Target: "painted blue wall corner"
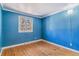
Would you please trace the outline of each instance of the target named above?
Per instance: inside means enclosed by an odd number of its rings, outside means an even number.
[[[37,40],[41,38],[41,20],[38,18],[31,17],[33,20],[33,32],[29,32],[21,33],[18,32],[18,16],[26,16],[21,14],[20,14],[7,11],[3,10],[2,13],[3,18],[2,16],[3,20],[2,22],[3,22],[2,26],[3,26],[2,30],[3,28],[3,34],[2,47],[13,45],[22,43],[30,41]],[[28,17],[27,15],[26,18]]]
[[[18,16],[25,16],[25,15],[17,13],[15,13],[8,11],[2,10],[1,12],[1,8],[0,11],[0,46],[1,48],[1,43],[2,43],[2,47],[13,45],[22,43],[30,41],[37,40],[41,38],[42,38],[48,41],[53,42],[57,44],[62,45],[66,47],[74,49],[79,51],[79,41],[78,43],[79,39],[79,6],[78,6],[74,8],[73,7],[74,13],[73,15],[69,15],[67,14],[67,10],[64,11],[56,14],[54,15],[49,16],[42,19],[37,18],[33,17],[31,17],[33,20],[33,32],[27,33],[19,33],[18,30]],[[28,17],[27,15],[26,17]],[[2,23],[2,27],[1,26]],[[1,14],[2,13],[2,16]],[[1,30],[2,29],[2,32]],[[2,41],[1,40],[2,38]]]
[[[79,51],[79,6],[76,7],[71,10],[73,10],[73,14],[72,15],[68,15],[67,12],[67,10],[64,11],[50,16],[43,18],[43,38],[48,41],[53,42],[57,44],[62,45],[66,47],[68,47]]]

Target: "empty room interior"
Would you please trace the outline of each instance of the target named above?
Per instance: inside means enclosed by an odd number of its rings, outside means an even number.
[[[1,3],[0,6],[0,55],[3,56],[79,56],[79,4],[75,3]]]

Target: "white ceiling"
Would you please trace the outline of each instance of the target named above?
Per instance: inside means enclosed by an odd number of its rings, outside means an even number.
[[[62,9],[69,7],[67,6],[72,5],[74,4],[66,3],[7,3],[3,4],[3,7],[7,7],[15,10],[21,11],[25,13],[28,13],[33,15],[42,16],[52,13],[56,12],[60,10],[64,10]]]

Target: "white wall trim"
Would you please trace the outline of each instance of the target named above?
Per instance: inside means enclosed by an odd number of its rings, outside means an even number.
[[[41,40],[43,41],[53,45],[55,45],[62,48],[66,49],[73,52],[79,53],[79,51],[66,47],[55,43],[47,41],[48,40]]]
[[[29,15],[31,17],[42,18],[53,15],[60,12],[67,10],[72,9],[79,5],[79,3],[72,3],[70,4],[66,7],[65,7],[60,10],[53,12],[50,13],[43,16],[42,15],[38,16],[40,15],[35,15],[23,12],[17,10],[11,9],[7,7],[2,4],[1,5],[3,10],[7,10],[8,11],[18,13],[26,15]]]
[[[14,45],[3,47],[1,50],[0,55],[0,57],[4,49],[9,48],[10,48],[22,45],[29,44],[37,42],[42,41],[42,39],[38,39],[40,40],[37,40],[26,42]]]
[[[28,17],[30,17],[41,18],[39,15],[35,15],[28,13],[16,10],[5,6],[1,3],[2,8],[3,10],[15,13],[22,14]]]
[[[37,40],[31,41],[30,42],[26,42],[18,44],[5,47],[4,46],[1,50],[0,57],[4,49],[9,48],[10,48],[22,45],[29,44],[41,41],[43,40],[41,39]]]
[[[62,9],[55,12],[52,12],[43,16],[42,17],[42,18],[50,16],[56,14],[60,12],[62,12],[66,10],[72,9],[79,5],[79,4],[75,3],[77,4],[71,4],[64,8],[62,8]]]
[[[29,44],[41,41],[43,41],[53,45],[55,45],[62,48],[66,49],[73,52],[79,53],[79,51],[66,47],[55,43],[51,42],[48,41],[43,39],[38,39],[40,40],[29,41],[31,42],[26,42],[19,44],[9,46],[5,47],[2,48],[0,55],[0,57],[4,49],[9,48],[10,48],[22,45]]]
[[[40,40],[29,41],[31,42],[26,42],[18,44],[5,47],[2,48],[2,50],[8,48],[10,48],[22,45],[34,43],[40,41],[42,41],[42,39],[38,39]]]

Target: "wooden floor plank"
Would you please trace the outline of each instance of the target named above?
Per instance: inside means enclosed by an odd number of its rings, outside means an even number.
[[[38,42],[25,45],[18,46],[11,48],[4,49],[2,53],[2,56],[79,56],[79,53],[76,53],[63,48],[53,45],[43,41],[40,41]]]

